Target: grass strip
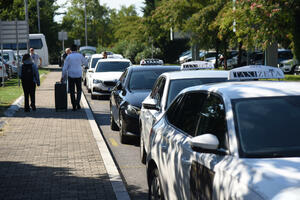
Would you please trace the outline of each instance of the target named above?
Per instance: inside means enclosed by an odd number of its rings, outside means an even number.
[[[4,82],[4,87],[0,87],[0,117],[4,116],[4,114],[3,114],[8,107],[19,97],[23,94],[23,93],[21,82],[19,87],[19,82],[17,78],[13,78]],[[39,73],[41,77],[42,74],[46,74],[50,71],[46,69],[39,69]],[[44,78],[44,77],[40,80],[42,81]]]

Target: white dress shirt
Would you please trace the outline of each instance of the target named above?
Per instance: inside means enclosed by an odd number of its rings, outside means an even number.
[[[73,52],[67,56],[64,62],[64,65],[62,71],[62,77],[65,78],[68,71],[68,77],[75,78],[80,78],[82,75],[82,65],[87,66],[88,64],[84,56],[81,54],[77,52]]]

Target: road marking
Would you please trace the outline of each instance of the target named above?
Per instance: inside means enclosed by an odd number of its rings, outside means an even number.
[[[116,139],[110,138],[109,139],[112,145],[116,147],[119,146],[118,143],[114,140]]]

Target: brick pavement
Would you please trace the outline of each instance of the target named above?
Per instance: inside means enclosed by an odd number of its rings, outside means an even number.
[[[83,109],[75,112],[71,111],[70,101],[68,102],[69,110],[66,112],[55,112],[54,103],[54,83],[60,79],[61,72],[50,72],[37,90],[36,97],[37,112],[26,113],[21,109],[12,117],[5,118],[8,124],[5,128],[4,132],[0,135],[0,199],[6,200],[13,199],[28,200],[37,199],[42,200],[46,199],[53,200],[73,200],[116,199],[114,192],[101,156],[98,149],[85,113]]]

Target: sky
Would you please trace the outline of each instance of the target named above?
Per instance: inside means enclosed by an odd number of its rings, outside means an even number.
[[[140,16],[142,16],[142,11],[141,7],[145,6],[144,5],[143,2],[145,1],[143,0],[98,0],[100,3],[102,5],[107,4],[105,5],[112,9],[116,9],[118,10],[122,7],[120,6],[125,6],[127,7],[131,5],[135,5],[137,11]],[[63,15],[57,15],[59,16],[55,16],[54,19],[57,22],[61,22],[62,20]],[[61,6],[62,5],[69,1],[67,0],[58,0],[57,3],[57,4]],[[66,8],[61,8],[57,11],[60,12],[66,12]]]

